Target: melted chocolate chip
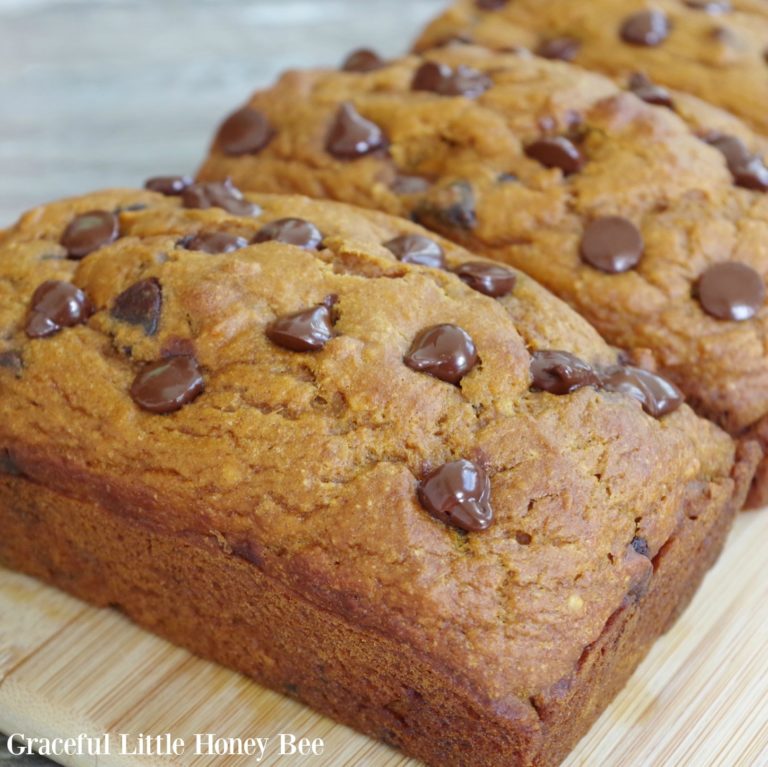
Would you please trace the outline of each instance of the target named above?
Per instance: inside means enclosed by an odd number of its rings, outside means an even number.
[[[0,474],[4,474],[10,476],[17,477],[22,475],[22,472],[18,465],[13,458],[10,452],[7,448],[2,448],[0,451]]]
[[[441,324],[422,330],[415,338],[404,359],[405,364],[415,371],[422,372],[452,384],[458,384],[464,376],[471,372],[478,362],[478,355],[474,342],[467,332],[458,326],[450,324]]]
[[[234,215],[241,216],[256,216],[262,211],[258,206],[247,201],[240,190],[235,187],[230,178],[222,182],[214,182],[195,184],[182,191],[182,201],[185,207],[193,209],[208,209],[214,207],[221,208]]]
[[[363,73],[378,70],[385,66],[386,62],[373,50],[365,48],[361,48],[353,51],[347,56],[342,65],[342,71]]]
[[[315,250],[319,248],[323,240],[323,236],[319,229],[312,223],[306,220],[298,218],[285,218],[268,223],[255,235],[254,242],[259,243],[274,241],[292,245],[308,250]]]
[[[561,37],[543,41],[536,50],[536,54],[544,58],[572,62],[576,57],[581,47],[581,42],[575,38],[567,37]]]
[[[219,254],[226,254],[231,253],[248,246],[248,241],[243,237],[225,232],[201,232],[196,235],[185,239],[180,242],[181,246],[190,251],[197,251],[207,253],[212,255]]]
[[[636,96],[647,103],[658,106],[674,109],[674,104],[671,95],[667,89],[652,82],[648,77],[641,73],[635,73],[631,75],[629,82],[629,88]]]
[[[407,195],[411,195],[422,194],[429,190],[431,184],[429,180],[420,176],[404,175],[398,175],[392,183],[391,188],[396,194]]]
[[[640,232],[631,221],[617,216],[610,216],[594,220],[586,228],[581,243],[580,251],[582,259],[591,266],[610,274],[624,273],[638,265],[644,253],[644,242]]]
[[[472,68],[461,65],[454,69],[448,65],[430,61],[422,64],[415,73],[411,85],[412,90],[433,92],[445,96],[463,96],[470,99],[479,97],[492,86],[492,82],[488,75]]]
[[[291,351],[302,352],[310,352],[322,350],[333,336],[331,311],[325,304],[277,318],[267,326],[266,335],[275,344]]]
[[[508,295],[514,289],[517,277],[515,273],[505,267],[495,264],[479,262],[469,262],[456,267],[455,272],[459,278],[473,289],[487,296],[498,298]]]
[[[348,160],[359,158],[386,147],[388,143],[383,131],[374,123],[362,117],[353,105],[348,102],[340,106],[329,131],[326,143],[326,149],[332,155],[338,158]]]
[[[526,155],[548,168],[559,168],[566,176],[578,172],[584,166],[584,158],[579,149],[567,138],[559,136],[548,138],[542,138],[526,146],[525,151]]]
[[[508,4],[509,0],[476,0],[475,4],[478,9],[482,10],[491,11],[498,10],[502,8]]]
[[[194,357],[178,356],[153,362],[145,366],[135,379],[130,390],[130,394],[135,403],[143,409],[153,413],[162,414],[177,411],[197,398],[204,390],[204,381],[197,362]]]
[[[33,295],[26,325],[26,333],[31,338],[40,338],[53,335],[65,327],[72,327],[85,322],[92,313],[92,306],[86,294],[71,283],[59,281],[46,281],[39,286]]]
[[[129,324],[143,327],[145,334],[153,337],[157,331],[162,309],[162,291],[159,281],[153,277],[139,281],[121,293],[116,299],[111,312],[112,317],[118,320]]]
[[[764,305],[766,297],[766,289],[764,281],[754,269],[745,264],[734,262],[727,262],[714,265],[705,271],[698,281],[696,293],[702,308],[710,315],[722,320],[743,321],[748,320],[755,316]]]
[[[114,213],[100,210],[95,210],[80,215],[71,221],[62,235],[60,242],[66,248],[69,258],[79,260],[96,250],[113,242],[119,237],[119,219]]]
[[[493,521],[493,512],[490,501],[491,491],[490,480],[482,467],[467,460],[460,460],[445,464],[428,473],[418,485],[417,494],[421,504],[429,514],[446,524],[468,532],[479,532],[487,529]]]
[[[441,269],[445,267],[445,255],[442,247],[436,241],[421,235],[412,234],[398,237],[387,242],[383,245],[402,262]]]
[[[608,391],[617,392],[629,395],[640,402],[647,413],[657,419],[678,409],[684,403],[684,396],[676,386],[666,379],[652,372],[629,366],[616,366],[607,369],[601,374],[602,387]]]
[[[685,5],[692,9],[702,11],[711,14],[718,14],[730,12],[732,8],[730,0],[685,0]]]
[[[424,199],[413,212],[412,216],[415,221],[431,229],[447,228],[469,230],[476,226],[477,220],[475,208],[475,196],[471,185],[466,181],[457,181],[435,190],[429,199]]]
[[[653,47],[660,45],[669,35],[670,29],[668,18],[663,12],[656,10],[647,10],[633,14],[626,18],[621,27],[620,34],[624,41],[633,45]]]
[[[641,537],[636,537],[632,539],[631,545],[635,552],[643,556],[648,557],[650,556],[650,552],[647,540]]]
[[[275,133],[266,116],[259,110],[246,106],[233,113],[221,124],[216,137],[215,144],[225,154],[236,156],[258,153],[271,141]]]
[[[21,374],[23,365],[21,353],[15,350],[10,350],[0,353],[0,369],[4,369],[12,371],[17,377]]]
[[[180,196],[182,192],[193,184],[193,180],[187,176],[174,175],[176,176],[159,176],[148,179],[145,183],[145,188],[151,191],[162,194],[166,196]]]
[[[766,167],[762,158],[750,152],[744,143],[738,137],[714,133],[706,137],[705,140],[720,151],[725,158],[727,166],[733,177],[734,181],[738,186],[759,191],[768,191],[768,167]]]
[[[532,352],[531,361],[532,389],[558,395],[566,395],[586,386],[598,386],[599,378],[592,366],[569,352],[553,350],[543,350]]]

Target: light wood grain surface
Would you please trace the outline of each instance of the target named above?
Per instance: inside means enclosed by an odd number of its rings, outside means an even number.
[[[49,199],[113,185],[136,185],[152,174],[193,170],[219,117],[285,67],[338,63],[348,50],[364,42],[389,55],[405,50],[419,24],[442,4],[439,0],[250,0],[0,0],[0,226],[9,223],[24,209]],[[274,765],[401,767],[412,764],[400,755],[327,720],[292,702],[140,631],[113,612],[95,610],[24,577],[0,570],[0,729],[50,736],[87,732],[170,733],[189,739],[195,732],[217,732],[225,736],[275,736],[282,731],[326,739],[323,757],[278,757],[273,753],[260,764]],[[568,767],[765,767],[768,763],[768,584],[765,574],[768,514],[742,515],[725,555],[675,629],[658,644],[629,685],[566,763]],[[67,765],[97,765],[227,767],[255,763],[252,759],[191,757],[176,758],[68,758]]]

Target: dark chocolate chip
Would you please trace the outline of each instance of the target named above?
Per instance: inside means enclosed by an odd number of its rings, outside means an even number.
[[[685,0],[685,5],[692,9],[702,11],[711,14],[718,14],[730,12],[732,8],[730,0]]]
[[[706,141],[719,150],[725,158],[728,168],[732,175],[736,185],[758,191],[768,191],[768,168],[761,157],[751,153],[743,142],[735,136],[720,134],[715,132],[705,137]]]
[[[55,281],[46,281],[39,286],[33,295],[26,326],[26,333],[31,338],[40,338],[53,335],[65,327],[72,327],[85,322],[92,313],[92,304],[84,292],[69,282]]]
[[[121,293],[116,299],[110,314],[116,319],[129,324],[143,327],[145,334],[149,336],[154,336],[158,329],[162,308],[162,290],[159,282],[155,277],[139,281]]]
[[[179,356],[148,363],[136,377],[130,389],[131,397],[139,407],[153,413],[162,414],[177,411],[197,398],[204,390],[204,381],[196,359],[189,356]]]
[[[22,472],[18,465],[7,448],[2,448],[0,451],[0,474],[17,477],[22,475]]]
[[[635,552],[649,558],[650,552],[647,540],[641,537],[634,537],[631,543],[631,545]]]
[[[17,376],[21,375],[23,364],[22,358],[20,352],[15,350],[11,350],[0,353],[0,369],[4,369],[12,371]]]
[[[593,220],[585,229],[580,248],[581,258],[590,265],[609,274],[623,273],[637,266],[644,253],[644,243],[641,233],[631,221],[621,217],[610,216]]]
[[[566,176],[578,172],[584,166],[584,158],[579,149],[567,138],[558,136],[554,137],[542,138],[533,142],[525,147],[525,152],[527,156],[537,161],[548,168],[559,168]]]
[[[385,66],[386,62],[373,50],[365,48],[361,48],[353,51],[347,56],[342,65],[342,71],[363,73],[378,70]]]
[[[253,108],[246,106],[231,114],[221,125],[218,131],[215,142],[216,146],[227,155],[237,156],[257,153],[267,146],[274,136],[275,132],[268,119],[262,112]]]
[[[332,123],[326,141],[326,148],[329,153],[338,158],[348,160],[359,158],[386,147],[388,143],[383,131],[374,123],[362,117],[353,105],[348,102],[340,106]]]
[[[620,31],[621,36],[624,41],[633,45],[653,47],[660,45],[669,35],[670,29],[668,18],[663,12],[656,10],[639,11],[627,17],[622,24]]]
[[[268,223],[257,233],[254,239],[255,244],[272,241],[293,245],[308,250],[315,250],[319,248],[323,240],[323,236],[319,229],[312,222],[299,218],[285,218]]]
[[[712,316],[723,320],[744,321],[753,318],[764,305],[766,297],[766,288],[763,279],[753,268],[745,264],[736,262],[727,262],[714,265],[707,269],[698,280],[696,294],[703,309]]]
[[[416,71],[412,80],[411,87],[413,91],[429,91],[445,96],[463,96],[470,99],[479,97],[492,86],[492,82],[488,75],[475,69],[461,65],[454,69],[448,65],[430,61],[422,64]]]
[[[478,354],[473,340],[465,330],[453,324],[441,324],[424,329],[418,333],[404,359],[405,364],[415,371],[422,372],[452,384],[458,384],[462,378],[471,372],[478,362]]]
[[[459,278],[475,290],[490,297],[498,298],[508,295],[514,289],[517,278],[515,273],[505,267],[495,264],[479,262],[469,262],[456,267],[455,272]]]
[[[427,474],[418,485],[417,494],[421,504],[429,514],[445,524],[469,532],[479,532],[487,529],[493,523],[493,510],[491,504],[491,483],[483,467],[466,460],[460,460],[444,464]]]
[[[435,190],[428,199],[423,200],[413,212],[412,216],[415,221],[431,229],[440,229],[445,227],[456,229],[471,230],[476,226],[477,222],[474,191],[469,182],[461,180]]]
[[[531,544],[532,540],[532,536],[524,531],[515,531],[515,538],[517,543],[522,546],[527,546]]]
[[[536,50],[536,54],[547,59],[567,61],[572,62],[576,57],[581,47],[581,42],[575,38],[569,37],[562,37],[545,40],[540,44]]]
[[[635,73],[631,75],[629,82],[629,88],[636,96],[647,103],[658,106],[674,109],[674,104],[671,95],[667,89],[652,82],[648,77],[641,73]]]
[[[752,155],[742,140],[737,137],[731,135],[723,134],[717,131],[710,131],[702,135],[702,139],[720,151],[724,157],[729,168],[741,166],[748,162]]]
[[[92,252],[115,241],[119,236],[119,219],[113,212],[100,210],[95,210],[80,215],[71,221],[62,235],[60,242],[66,248],[69,258],[78,260],[83,258]]]
[[[600,382],[596,371],[587,363],[569,352],[554,350],[533,351],[531,358],[531,364],[532,388],[537,391],[543,391],[557,395],[567,395],[581,388],[589,386],[597,386]]]
[[[396,194],[409,195],[422,194],[429,190],[431,184],[429,180],[420,176],[406,175],[398,175],[392,183],[391,188]]]
[[[173,175],[171,176],[159,176],[148,179],[145,183],[145,188],[151,191],[162,194],[166,196],[180,196],[182,192],[193,184],[193,180],[189,176]]]
[[[244,198],[242,192],[233,185],[231,178],[221,182],[214,182],[195,184],[182,191],[182,201],[185,207],[195,209],[208,209],[214,207],[221,208],[234,215],[241,216],[255,216],[261,212],[259,206],[249,202]]]
[[[445,254],[443,248],[435,241],[422,235],[413,234],[396,237],[383,245],[402,262],[441,269],[445,267]]]
[[[509,0],[476,0],[475,4],[478,9],[487,11],[491,11],[498,10],[502,8],[508,4]]]
[[[760,191],[768,191],[768,169],[760,156],[750,153],[740,140],[730,137],[725,137],[713,143],[725,156],[729,168],[737,185],[749,189]]]
[[[248,240],[243,237],[231,233],[223,232],[201,232],[193,236],[185,239],[180,242],[181,246],[188,250],[202,252],[214,255],[231,253],[248,246]]]
[[[331,311],[326,304],[315,307],[277,318],[267,326],[266,335],[275,344],[291,351],[302,352],[321,351],[333,336]]]
[[[601,376],[602,386],[608,391],[624,393],[639,401],[647,413],[655,418],[659,418],[678,409],[684,403],[684,396],[674,384],[659,375],[646,370],[629,366],[617,366],[606,369]]]

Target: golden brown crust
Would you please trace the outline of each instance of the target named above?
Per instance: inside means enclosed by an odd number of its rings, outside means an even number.
[[[520,46],[536,51],[543,43],[562,37],[577,41],[572,61],[580,66],[607,74],[624,83],[633,72],[643,72],[657,83],[681,91],[676,97],[686,101],[684,94],[691,94],[740,116],[760,133],[768,133],[768,121],[763,106],[768,84],[766,49],[768,38],[768,5],[762,0],[731,0],[708,3],[711,7],[729,5],[731,10],[709,13],[682,0],[597,0],[587,4],[561,0],[513,0],[497,10],[482,11],[474,0],[458,0],[424,30],[415,46],[421,51],[457,38],[499,50]],[[664,13],[671,29],[666,39],[653,46],[631,44],[622,39],[621,27],[630,15],[651,9]]]
[[[343,618],[343,605],[324,610],[266,573],[248,551],[234,550],[215,531],[175,533],[110,512],[98,504],[75,500],[20,478],[0,477],[0,563],[40,578],[99,606],[117,607],[141,625],[202,656],[230,666],[279,691],[297,697],[314,708],[437,767],[556,767],[617,693],[658,636],[675,620],[718,555],[738,503],[722,504],[728,491],[723,486],[695,495],[674,536],[657,555],[648,592],[638,600],[627,600],[611,617],[597,640],[584,650],[573,673],[529,701],[512,701],[491,706],[415,649]],[[748,483],[755,456],[742,455],[734,483],[743,490]]]
[[[641,594],[655,557],[679,534],[689,516],[706,515],[722,527],[743,497],[754,457],[738,458],[730,438],[685,406],[658,421],[629,396],[586,389],[561,397],[530,390],[530,350],[562,347],[594,363],[611,363],[616,355],[585,322],[523,274],[511,296],[495,300],[470,289],[451,272],[401,264],[382,244],[396,236],[424,231],[406,221],[303,198],[253,197],[263,211],[254,217],[236,217],[220,209],[188,210],[175,198],[124,190],[68,200],[31,211],[0,241],[0,352],[18,351],[22,368],[0,367],[0,458],[29,480],[21,480],[30,505],[38,500],[46,520],[55,505],[48,492],[82,502],[82,513],[111,517],[116,530],[135,526],[171,540],[215,540],[316,610],[404,647],[488,711],[531,720],[531,697],[545,694],[573,673],[585,648],[600,638],[610,617],[631,597]],[[461,457],[483,463],[491,478],[496,522],[486,533],[464,535],[429,516],[416,500],[415,484],[428,467]],[[192,351],[201,365],[206,392],[170,416],[145,412],[130,399],[131,383],[144,362]],[[425,325],[458,323],[474,338],[482,363],[456,387],[410,370],[402,362],[410,341]],[[96,313],[85,323],[33,341],[23,334],[30,300],[41,281],[70,279],[89,296]],[[313,221],[325,237],[318,252],[270,241],[216,256],[183,247],[189,235],[227,231],[251,241],[264,224],[290,215]],[[269,342],[264,328],[276,316],[315,304],[335,295],[336,335],[319,354],[289,352]],[[119,211],[119,238],[78,261],[67,260],[59,240],[75,216],[92,210]],[[162,286],[162,314],[155,336],[110,314],[117,295],[141,279]],[[468,252],[440,240],[451,267],[473,258]],[[84,533],[76,543],[81,557],[99,540]],[[529,726],[513,723],[502,737],[521,739]],[[164,626],[161,611],[136,618]],[[68,587],[54,566],[46,576]],[[102,602],[96,585],[82,594]],[[13,553],[5,561],[23,567]]]
[[[288,72],[274,88],[255,94],[249,104],[267,115],[277,132],[273,142],[259,153],[233,158],[214,145],[200,176],[209,179],[230,175],[244,188],[322,195],[414,218],[474,250],[523,269],[574,306],[611,342],[675,379],[698,410],[738,436],[768,415],[768,357],[763,340],[768,333],[768,309],[747,322],[722,321],[704,313],[693,291],[706,267],[730,259],[751,265],[764,280],[768,270],[768,194],[736,187],[721,152],[704,141],[673,111],[646,104],[602,77],[570,65],[524,55],[501,55],[464,45],[426,53],[426,59],[453,67],[468,66],[488,74],[493,87],[474,99],[411,90],[412,78],[425,59],[411,56],[371,73]],[[604,215],[622,215],[640,227],[646,251],[638,267],[623,274],[605,274],[582,262],[578,247],[587,222]],[[389,151],[343,162],[326,152],[324,137],[341,102],[351,102],[363,116],[381,127],[389,140]],[[525,146],[543,135],[572,135],[586,158],[582,170],[568,176],[525,155]],[[422,176],[430,181],[426,191],[404,194],[397,192],[397,174]],[[445,215],[448,196],[464,196],[477,222]]]

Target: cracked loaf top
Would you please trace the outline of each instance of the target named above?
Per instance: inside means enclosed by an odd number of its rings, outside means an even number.
[[[732,439],[683,405],[678,391],[661,379],[626,366],[585,322],[530,278],[473,256],[403,220],[299,197],[243,197],[229,184],[195,185],[166,177],[149,184],[165,193],[120,190],[67,200],[33,210],[0,236],[0,444],[3,468],[166,532],[217,541],[226,555],[242,557],[302,595],[368,629],[398,636],[487,700],[515,705],[567,676],[619,606],[643,593],[656,555],[684,518],[742,500],[748,469],[735,470]]]
[[[626,81],[638,72],[663,85],[690,93],[737,114],[762,133],[768,133],[768,116],[763,106],[768,88],[768,4],[763,0],[592,0],[584,3],[571,0],[460,0],[428,26],[416,45],[422,50],[455,41],[471,42],[505,51],[520,45],[546,57],[567,60]]]
[[[669,107],[649,104],[603,77],[570,65],[524,54],[500,54],[466,46],[456,46],[388,63],[356,54],[345,65],[347,71],[289,71],[275,87],[259,93],[223,123],[200,175],[204,180],[232,176],[242,187],[331,197],[407,216],[480,252],[523,269],[572,304],[612,342],[648,367],[661,370],[685,390],[690,403],[734,434],[742,434],[768,414],[768,311],[764,306],[768,250],[768,169],[755,151],[760,142],[741,124],[742,139],[724,131],[720,111],[698,111],[698,119],[712,113],[715,130],[683,120]]]

